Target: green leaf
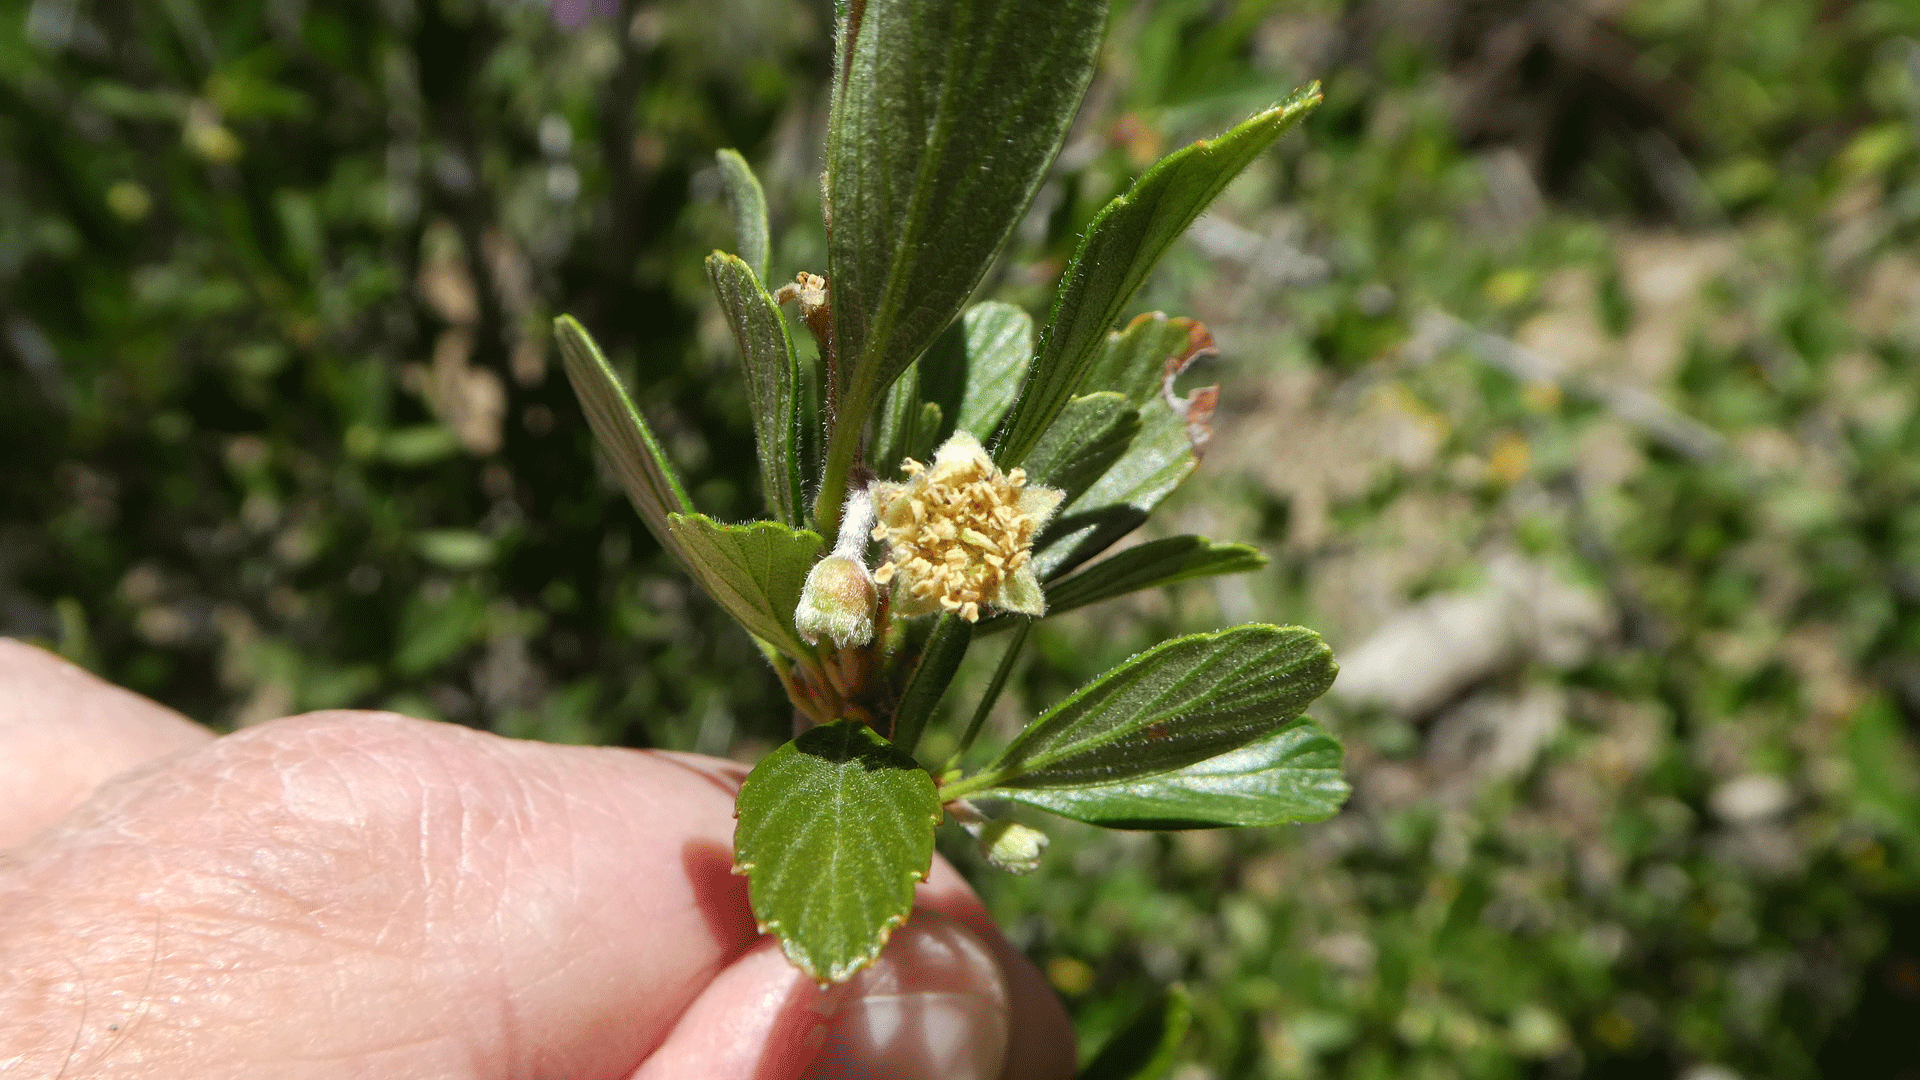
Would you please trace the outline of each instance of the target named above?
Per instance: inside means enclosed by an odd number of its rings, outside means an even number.
[[[798,451],[802,476],[808,478],[818,477],[824,454],[824,431],[826,423],[826,371],[814,351],[810,335],[803,335],[796,343],[796,356],[798,363],[798,379],[796,383],[798,442]]]
[[[177,92],[140,90],[117,83],[102,80],[90,83],[83,92],[88,103],[111,115],[135,120],[154,121],[177,120],[186,115],[190,106],[190,97]]]
[[[1014,632],[1013,638],[1005,647],[986,688],[981,694],[975,709],[949,761],[943,769],[943,773],[959,767],[962,759],[982,729],[1009,677],[1035,621],[1030,617],[1014,614],[1006,614],[975,625],[976,636],[985,634],[991,628],[1011,626]]]
[[[1063,490],[1066,502],[1071,503],[1120,460],[1141,429],[1140,413],[1121,394],[1101,391],[1073,399],[1028,458],[1026,469],[1031,482]]]
[[[1217,543],[1203,537],[1187,535],[1161,539],[1127,549],[1047,588],[1048,614],[1058,614],[1136,591],[1164,586],[1199,577],[1255,571],[1267,565],[1267,557],[1256,549],[1243,544]]]
[[[878,415],[879,429],[867,461],[880,478],[894,478],[898,473],[899,463],[908,456],[926,462],[930,457],[941,432],[942,407],[934,402],[921,400],[920,364],[916,362],[890,387]]]
[[[1187,317],[1170,318],[1160,311],[1138,315],[1124,329],[1109,334],[1096,355],[1082,386],[1090,391],[1114,391],[1124,394],[1133,405],[1142,407],[1160,395],[1168,360],[1175,360],[1183,369],[1195,356],[1216,351],[1210,331],[1201,322]]]
[[[1106,18],[1106,0],[869,0],[857,6],[842,32],[842,66],[828,131],[826,188],[833,317],[843,383],[843,422],[864,425],[863,409],[926,348],[959,311],[1026,210],[1056,154],[1091,77]]]
[[[1185,424],[1162,399],[1155,398],[1140,409],[1141,428],[1119,460],[1054,521],[1039,540],[1034,563],[1037,575],[1044,581],[1063,575],[1095,556],[1144,522],[1152,510],[1196,469],[1198,463]]]
[[[1034,324],[1030,315],[1018,306],[997,301],[988,301],[972,307],[962,316],[967,346],[967,378],[956,426],[984,439],[990,435],[1013,402],[1025,370],[1034,353]]]
[[[924,462],[931,460],[936,450],[943,419],[941,406],[933,402],[922,402],[912,430],[912,437],[907,444],[907,455]]]
[[[888,389],[875,415],[876,429],[872,443],[865,456],[868,464],[880,478],[893,478],[900,461],[911,454],[908,447],[914,438],[914,430],[920,415],[920,385],[918,362],[909,365]]]
[[[772,522],[755,522],[743,525],[720,524],[703,515],[672,514],[669,526],[691,574],[711,597],[751,634],[797,659],[811,660],[816,652],[799,638],[794,626],[794,615],[807,574],[824,544],[817,534]]]
[[[1198,141],[1162,159],[1094,218],[1060,283],[1041,347],[995,455],[1003,466],[1021,465],[1070,398],[1079,391],[1109,331],[1161,255],[1237,174],[1321,101],[1317,82],[1212,140]]]
[[[949,415],[956,417],[955,427],[984,440],[989,437],[1013,401],[1023,373],[1033,354],[1034,325],[1030,316],[1018,306],[990,300],[969,308],[958,323],[940,336],[919,363],[925,399],[940,403]]]
[[[908,756],[856,721],[841,720],[810,730],[768,755],[748,776],[737,797],[736,866],[747,874],[751,907],[762,931],[777,935],[786,956],[808,976],[824,984],[843,982],[877,957],[891,933],[911,913],[915,885],[928,874],[942,803],[931,777]]]
[[[709,277],[742,356],[767,509],[776,520],[798,525],[804,509],[799,461],[796,386],[798,375],[793,346],[784,316],[746,261],[736,256],[716,251],[705,260]]]
[[[451,428],[439,423],[425,423],[393,429],[378,437],[377,452],[382,460],[401,467],[415,467],[434,463],[456,454],[461,448],[458,436]]]
[[[1147,651],[1099,677],[1039,717],[985,771],[948,787],[948,799],[990,788],[1050,788],[1107,784],[1176,769],[1249,743],[1272,732],[1296,716],[1331,685],[1337,668],[1327,647],[1311,629],[1254,624],[1174,639]]]
[[[472,530],[450,529],[424,530],[415,536],[415,546],[424,558],[437,565],[450,570],[474,570],[493,562],[497,553],[497,547],[493,539]]]
[[[392,658],[395,670],[407,677],[419,676],[451,660],[483,637],[487,613],[487,598],[476,588],[458,587],[438,599],[429,600],[423,592],[415,592],[401,608],[398,623],[398,647]]]
[[[1324,820],[1336,813],[1351,791],[1341,772],[1343,752],[1339,743],[1311,718],[1299,717],[1277,732],[1247,745],[1175,770],[1113,783],[1039,789],[1005,788],[981,793],[980,797],[1010,799],[1104,828],[1173,829],[1237,826],[1260,827]]]
[[[566,371],[599,445],[639,515],[662,546],[685,564],[686,558],[669,527],[669,514],[692,512],[692,506],[671,463],[593,338],[571,315],[562,315],[555,320],[555,331]]]
[[[941,614],[923,649],[921,658],[908,679],[895,714],[894,741],[904,752],[911,753],[915,747],[926,723],[951,683],[970,644],[973,625],[951,614]]]
[[[1173,1068],[1175,1055],[1191,1024],[1192,1008],[1190,995],[1183,986],[1176,984],[1162,997],[1150,1003],[1102,1047],[1099,1053],[1078,1075],[1077,1080],[1162,1080]]]
[[[1141,429],[1123,456],[1078,499],[1076,508],[1090,508],[1106,505],[1126,505],[1149,511],[1180,485],[1197,466],[1197,459],[1185,424],[1162,399],[1147,402],[1141,410]]]
[[[1050,582],[1069,573],[1145,523],[1148,517],[1146,512],[1130,505],[1108,505],[1091,510],[1064,515],[1054,520],[1036,543],[1032,562],[1037,576],[1043,582]]]
[[[1854,711],[1843,740],[1846,759],[1852,764],[1853,776],[1849,800],[1859,820],[1873,822],[1877,828],[1909,835],[1920,831],[1920,774],[1916,774],[1914,750],[1905,733],[1906,729],[1900,712],[1885,696],[1876,696]]]
[[[716,157],[725,196],[733,218],[740,256],[757,280],[764,282],[767,276],[770,250],[770,232],[764,191],[753,171],[738,151],[729,148],[716,151]]]

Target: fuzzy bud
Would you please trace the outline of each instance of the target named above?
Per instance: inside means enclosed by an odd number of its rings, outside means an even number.
[[[982,823],[976,835],[981,852],[991,864],[997,868],[1015,875],[1025,875],[1036,870],[1049,843],[1048,835],[1038,830],[1006,819],[997,819]]]
[[[817,644],[824,634],[839,648],[868,644],[873,638],[877,591],[870,572],[859,558],[841,554],[833,554],[819,561],[808,574],[795,615],[795,626],[801,636],[811,644]]]

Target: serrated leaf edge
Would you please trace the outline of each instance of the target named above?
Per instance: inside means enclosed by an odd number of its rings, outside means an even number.
[[[778,918],[762,920],[757,910],[753,912],[757,934],[773,934],[780,943],[783,956],[825,990],[836,984],[843,983],[876,960],[896,929],[910,918],[915,909],[911,901],[906,913],[889,916],[875,933],[866,952],[843,965],[830,968],[824,977],[798,947],[797,939],[780,934],[785,924]],[[750,873],[759,865],[758,861],[741,858],[737,825],[730,873],[749,877],[749,904],[752,909]],[[940,789],[935,781],[936,805],[929,818],[928,833],[933,836],[945,819],[944,800],[938,799]],[[906,872],[906,879],[911,886],[930,880],[932,857],[924,870]],[[733,818],[737,821],[741,818],[737,794]],[[937,846],[931,856],[937,857]]]

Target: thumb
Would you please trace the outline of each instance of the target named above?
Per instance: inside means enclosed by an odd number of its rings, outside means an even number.
[[[975,1080],[1049,1075],[1007,1066],[1013,992],[993,949],[962,922],[925,908],[897,931],[875,963],[844,985],[821,990],[783,958],[774,941],[765,940],[722,972],[679,1020],[671,1034],[636,1075],[634,1080],[910,1080],[916,1078]]]

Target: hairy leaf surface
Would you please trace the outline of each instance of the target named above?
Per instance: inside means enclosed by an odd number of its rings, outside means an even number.
[[[1160,395],[1168,362],[1172,358],[1183,367],[1196,356],[1216,351],[1210,331],[1202,323],[1187,317],[1170,318],[1160,311],[1138,315],[1126,327],[1107,336],[1082,383],[1082,392],[1111,391],[1122,393],[1136,406],[1143,406]]]
[[[846,406],[853,411],[870,402],[929,345],[961,308],[1026,209],[1058,150],[1091,76],[1106,18],[1106,0],[868,0],[852,7],[842,29],[841,70],[828,135],[829,276]]]
[[[795,658],[812,658],[815,651],[800,639],[794,627],[794,615],[806,577],[824,543],[817,534],[772,522],[758,522],[742,525],[720,524],[703,515],[673,514],[669,525],[690,571],[706,592],[750,633]]]
[[[746,260],[717,250],[705,260],[709,277],[741,353],[766,505],[773,519],[798,526],[804,509],[799,461],[796,386],[798,376],[792,343],[785,318]]]
[[[761,929],[778,937],[786,957],[822,984],[843,982],[877,957],[891,933],[911,912],[915,886],[929,871],[936,827],[942,818],[940,798],[930,775],[907,756],[858,721],[840,720],[810,730],[766,756],[750,774],[738,794],[734,863],[747,874],[750,903]]]
[[[1069,504],[1121,460],[1141,429],[1140,414],[1121,393],[1098,392],[1073,399],[1027,460],[1026,471],[1033,482],[1062,490]]]
[[[767,209],[763,188],[749,165],[735,149],[721,149],[715,154],[727,203],[733,218],[740,256],[757,280],[764,282],[767,276],[771,245]]]
[[[1340,745],[1313,719],[1299,716],[1277,732],[1234,750],[1174,770],[1112,783],[1046,788],[1005,788],[982,793],[983,797],[1003,797],[1088,823],[1112,828],[1169,829],[1245,826],[1259,827],[1324,820],[1336,813],[1351,791],[1341,772],[1343,753]]]
[[[1141,426],[1122,456],[1051,524],[1036,545],[1035,572],[1044,580],[1063,575],[1105,550],[1144,521],[1153,509],[1196,469],[1198,463],[1185,424],[1162,399],[1155,398],[1140,409]]]
[[[1094,680],[1030,724],[991,766],[961,784],[968,788],[1051,788],[1105,784],[1177,769],[1249,743],[1271,733],[1298,715],[1331,684],[1337,668],[1327,647],[1311,629],[1254,624],[1174,639],[1148,650]]]
[[[954,426],[986,441],[1012,403],[1023,373],[1033,354],[1034,330],[1031,316],[1015,305],[989,300],[967,309],[957,324],[941,335],[920,361],[924,398],[939,403],[955,421]]]
[[[1121,551],[1073,576],[1051,584],[1047,590],[1048,614],[1056,614],[1130,593],[1200,577],[1252,571],[1268,565],[1266,556],[1248,545],[1216,542],[1203,537],[1187,535],[1161,539]]]
[[[670,528],[669,515],[692,512],[692,506],[670,461],[591,335],[571,315],[561,315],[554,324],[564,366],[598,444],[643,521],[663,547],[685,563],[687,558]]]

